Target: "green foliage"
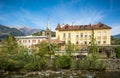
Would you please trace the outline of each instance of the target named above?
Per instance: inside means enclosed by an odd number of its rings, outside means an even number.
[[[42,32],[46,30],[42,30],[42,31],[34,33],[33,35],[36,36],[42,36]],[[55,32],[51,31],[51,36],[54,37],[55,37],[56,33],[55,35]]]
[[[24,67],[24,66],[27,61],[26,56],[25,58],[26,55],[25,54],[28,50],[21,46],[18,46],[18,45],[14,37],[13,36],[8,36],[4,41],[3,39],[2,44],[0,52],[0,59],[1,57],[0,64],[0,69],[5,70],[14,71],[12,70],[17,71]]]
[[[51,36],[54,37],[56,36],[56,33],[52,31]]]
[[[96,40],[94,37],[94,30],[92,30],[91,45],[90,51],[92,52],[92,57],[93,61],[99,60],[98,59],[98,50]]]
[[[42,59],[38,56],[31,56],[31,58],[24,66],[24,70],[31,71],[37,71],[41,70],[49,68],[48,67],[48,63],[47,59]]]
[[[59,46],[57,44],[53,43],[42,42],[38,45],[38,49],[36,50],[32,50],[34,49],[29,50],[26,48],[22,46],[18,46],[17,42],[14,37],[9,36],[9,37],[2,41],[2,48],[0,50],[0,70],[15,71],[38,71],[47,69],[51,68],[56,70],[59,69],[72,69],[70,68],[75,69],[103,69],[104,67],[104,65],[100,62],[97,61],[95,56],[92,59],[92,60],[88,58],[87,60],[77,60],[72,58],[71,55],[76,49],[76,46],[74,44],[70,43],[69,42],[66,46],[66,49],[67,55],[60,56],[55,56],[55,54],[56,49],[58,52]],[[96,47],[94,44],[92,47],[92,52],[95,53],[96,53]],[[54,55],[55,57],[51,59],[51,57],[52,55],[53,57]],[[94,58],[94,61],[93,59]]]
[[[42,58],[46,57],[44,56],[47,55],[48,55],[50,51],[49,46],[49,44],[47,42],[43,41],[39,44],[38,52],[37,55],[38,55]]]
[[[71,55],[75,50],[76,49],[75,45],[70,42],[68,42],[65,47],[66,52],[70,57]]]
[[[34,36],[42,36],[42,32],[44,31],[39,31],[41,32],[37,32],[32,35]]]
[[[114,45],[119,45],[120,43],[120,39],[118,38],[114,38],[116,37],[111,36],[111,44]]]
[[[18,45],[14,37],[12,36],[8,36],[7,38],[2,41],[2,43],[1,43],[3,48],[0,50],[3,52],[16,53],[18,48]]]
[[[57,56],[54,60],[54,61],[53,65],[55,69],[62,69],[60,68],[65,69],[69,69],[71,66],[72,61],[71,57],[65,55],[63,56]]]
[[[86,70],[103,70],[107,67],[106,66],[103,62],[99,61],[95,61],[87,59],[85,60],[75,60],[73,69]]]
[[[120,47],[116,47],[115,50],[117,59],[118,58],[120,58]]]

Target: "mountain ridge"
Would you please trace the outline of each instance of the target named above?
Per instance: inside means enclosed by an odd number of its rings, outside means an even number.
[[[3,39],[9,35],[14,36],[23,36],[26,35],[22,33],[22,32],[15,28],[11,28],[7,26],[3,25],[0,24],[0,39]]]
[[[40,30],[42,29],[33,28],[29,28],[31,27],[23,26],[25,27],[16,28],[26,35],[32,35],[34,33],[42,31]]]
[[[118,35],[113,35],[114,38],[116,38],[120,39],[120,34],[116,34]]]

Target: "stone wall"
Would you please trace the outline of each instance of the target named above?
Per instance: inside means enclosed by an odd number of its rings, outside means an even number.
[[[120,59],[101,59],[103,60],[99,60],[105,63],[107,67],[106,68],[107,71],[120,71]]]

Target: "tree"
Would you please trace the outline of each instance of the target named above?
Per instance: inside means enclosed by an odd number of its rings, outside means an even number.
[[[75,50],[76,49],[75,45],[70,42],[68,42],[65,47],[66,52],[70,57],[71,55]]]
[[[49,46],[49,45],[46,41],[42,41],[38,46],[38,50],[36,54],[40,56],[42,58],[43,58],[47,56],[50,56],[48,55],[50,51]]]
[[[1,43],[3,48],[0,50],[3,52],[8,52],[13,54],[14,53],[18,52],[18,45],[16,39],[12,36],[8,36],[7,38],[2,41],[2,43]]]
[[[115,50],[117,59],[118,58],[120,58],[120,47],[116,47]]]
[[[1,55],[0,58],[3,60],[0,60],[0,69],[7,70],[15,70],[16,67],[17,69],[17,64],[18,62],[19,61],[15,60],[15,58],[18,53],[18,46],[17,42],[13,36],[8,36],[7,38],[2,41],[2,47],[1,45],[2,49],[1,47],[1,53],[0,51]]]
[[[116,37],[111,36],[111,44],[115,45],[119,45],[120,43],[120,39],[118,38],[114,38]]]
[[[93,61],[96,61],[98,58],[98,50],[96,40],[94,36],[94,30],[92,29],[91,44],[91,49],[90,50],[92,53],[92,57]]]

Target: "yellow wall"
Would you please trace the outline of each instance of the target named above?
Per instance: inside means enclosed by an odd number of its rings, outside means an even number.
[[[79,45],[83,44],[84,45],[86,41],[88,43],[85,45],[90,45],[89,41],[90,42],[91,42],[91,38],[90,35],[92,34],[92,30],[78,30],[66,31],[62,31],[56,30],[56,38],[62,40],[63,42],[64,40],[66,44],[69,40],[70,41],[75,44],[76,44],[77,40],[78,41],[78,45]],[[110,33],[110,29],[98,29],[94,30],[94,35],[99,46],[100,45],[110,45],[111,41],[111,40],[110,36],[111,37]],[[68,39],[68,33],[72,34],[71,35],[70,39],[69,37]],[[83,33],[83,37],[81,37],[81,33]],[[63,38],[63,34],[65,34],[65,38]],[[78,37],[75,36],[78,35]],[[87,35],[87,37],[84,36]]]

